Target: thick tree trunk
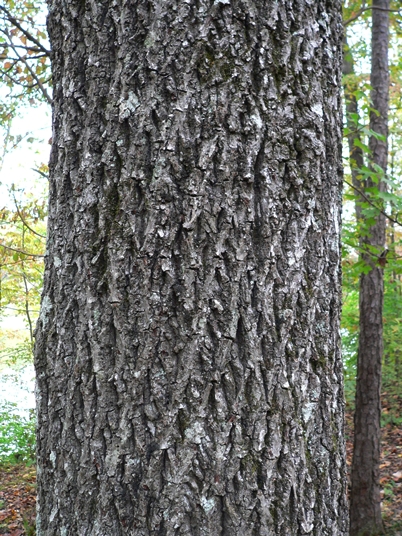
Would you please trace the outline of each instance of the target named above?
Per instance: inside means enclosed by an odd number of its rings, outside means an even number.
[[[385,246],[385,215],[378,214],[376,222],[368,231],[369,235],[362,240],[363,247],[367,252],[361,256],[371,268],[369,272],[361,275],[360,282],[360,321],[354,428],[354,450],[352,467],[351,512],[350,536],[366,536],[380,534],[383,529],[381,513],[381,504],[379,475],[380,453],[380,429],[381,403],[380,399],[383,346],[382,320],[383,308],[383,269],[372,254],[373,250],[380,252]],[[385,175],[387,166],[388,104],[389,82],[388,62],[389,0],[374,0],[372,14],[372,64],[371,79],[373,107],[378,113],[372,112],[370,116],[370,128],[385,137],[385,141],[372,136],[370,140],[370,147],[372,154],[372,163],[381,168]],[[379,173],[379,181],[377,185],[371,180],[366,181],[365,188],[377,187],[381,191],[385,191],[386,184]]]
[[[348,525],[345,495],[344,408],[339,337],[340,272],[339,235],[342,176],[340,119],[341,19],[340,1],[160,1],[52,0],[50,4],[49,27],[53,50],[54,96],[54,133],[51,160],[49,236],[44,293],[36,341],[38,424],[38,536],[192,535],[196,536],[309,535],[346,535]]]

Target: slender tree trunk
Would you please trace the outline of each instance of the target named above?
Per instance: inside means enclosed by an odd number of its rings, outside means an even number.
[[[196,1],[50,0],[49,28],[53,51],[54,129],[50,171],[49,233],[44,291],[36,338],[38,426],[38,536],[197,536],[346,535],[349,527],[345,495],[344,408],[339,332],[340,277],[341,133],[341,2],[318,0],[247,2],[239,0]]]
[[[360,323],[354,430],[354,450],[352,468],[351,511],[351,536],[364,536],[380,534],[383,529],[381,514],[381,505],[379,475],[380,451],[380,427],[381,407],[380,400],[381,378],[381,369],[383,350],[382,316],[383,312],[383,269],[372,254],[373,247],[379,253],[385,246],[385,235],[386,223],[384,214],[378,214],[376,222],[369,230],[369,236],[363,238],[362,243],[367,252],[362,255],[365,262],[370,268],[370,272],[360,275]],[[373,108],[377,111],[370,114],[370,129],[385,137],[385,141],[372,136],[370,140],[372,163],[386,173],[387,161],[388,109],[389,76],[388,69],[389,0],[374,0],[372,14],[372,64],[371,79]],[[366,181],[366,188],[376,187],[381,191],[385,191],[387,185],[378,173],[379,181],[377,185],[371,180]]]
[[[359,116],[359,108],[357,99],[355,93],[358,89],[358,85],[350,80],[350,76],[355,74],[354,69],[354,62],[352,54],[347,41],[347,37],[345,33],[344,38],[343,74],[346,81],[344,85],[344,93],[346,105],[346,125],[349,132],[348,136],[349,162],[352,178],[352,183],[356,197],[355,208],[356,218],[358,226],[362,219],[362,207],[361,205],[364,200],[359,194],[365,186],[359,178],[359,176],[364,165],[364,156],[362,148],[355,142],[361,142],[360,132],[354,118]]]

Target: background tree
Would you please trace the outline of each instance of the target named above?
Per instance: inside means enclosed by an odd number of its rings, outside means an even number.
[[[342,366],[338,341],[340,192],[342,174],[340,156],[340,68],[342,23],[339,2],[202,2],[73,2],[49,2],[49,27],[53,53],[54,133],[50,170],[49,236],[44,291],[36,345],[38,409],[38,481],[40,534],[167,534],[347,534],[343,429]]]
[[[371,12],[372,22],[371,85],[372,101],[363,100],[368,93],[364,86],[364,78],[353,73],[353,59],[350,50],[347,46],[344,63],[345,93],[347,104],[347,126],[353,194],[355,202],[357,226],[351,231],[361,258],[352,270],[360,273],[359,353],[356,388],[357,392],[355,415],[354,458],[352,474],[351,513],[351,534],[377,534],[382,528],[380,505],[379,463],[380,457],[380,396],[383,337],[382,332],[383,302],[383,273],[387,262],[385,244],[386,212],[390,213],[389,220],[393,226],[397,221],[400,200],[394,195],[395,181],[393,177],[386,176],[389,80],[388,75],[388,36],[389,14],[398,13],[392,4],[375,2],[370,6],[357,2],[350,2],[345,17],[348,23],[355,20],[357,16]],[[393,270],[400,270],[396,263],[396,244],[393,240],[389,257]],[[358,99],[365,110],[370,113],[370,125],[366,128],[362,122],[362,110],[359,110]],[[389,334],[394,332],[393,312],[388,308],[386,313]],[[347,286],[350,272],[348,268],[345,279]],[[386,339],[389,357],[389,339]],[[346,308],[345,320],[350,309]],[[387,184],[392,193],[387,193]]]
[[[378,534],[383,531],[381,512],[380,481],[379,471],[381,447],[380,443],[381,411],[381,371],[383,352],[383,267],[379,261],[381,255],[385,255],[385,239],[386,221],[384,213],[381,212],[375,215],[373,224],[369,226],[367,235],[361,237],[362,260],[370,269],[361,273],[360,280],[359,309],[360,315],[356,391],[356,400],[354,422],[354,445],[351,477],[350,528],[351,536],[361,536]],[[370,128],[376,135],[371,135],[369,140],[371,168],[376,174],[375,180],[369,176],[362,182],[363,190],[369,190],[375,187],[381,193],[386,191],[385,177],[387,170],[388,149],[387,145],[388,129],[389,77],[388,57],[390,0],[373,0],[372,19],[371,80],[373,109],[370,114]],[[373,251],[378,256],[373,259]]]

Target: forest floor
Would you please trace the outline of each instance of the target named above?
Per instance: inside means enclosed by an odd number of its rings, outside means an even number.
[[[35,536],[35,518],[36,514],[35,510],[36,500],[36,473],[34,465],[29,467],[23,465],[10,465],[6,466],[0,466],[0,534],[4,536]]]
[[[23,465],[12,465],[8,466],[0,466],[0,536],[35,536],[36,474],[33,466],[28,467]],[[382,431],[382,451],[381,474],[382,495],[383,499],[382,506],[386,536],[402,536],[402,427],[398,418],[398,424],[391,419],[388,423],[384,424]],[[352,414],[348,412],[346,429],[347,439],[347,461],[349,468],[351,463],[352,449],[353,421]],[[390,408],[383,404],[383,413],[386,417]],[[391,413],[394,414],[394,406]]]

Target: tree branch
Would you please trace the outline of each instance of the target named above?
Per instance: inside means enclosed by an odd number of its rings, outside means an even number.
[[[402,14],[401,10],[396,10],[383,8],[378,6],[369,6],[361,8],[355,15],[354,15],[345,21],[343,23],[344,28],[345,27],[358,18],[366,11],[375,9],[381,11],[385,11],[395,13],[402,15]]]
[[[390,216],[383,210],[374,204],[361,190],[357,188],[351,183],[345,179],[344,178],[344,182],[354,190],[366,201],[373,207],[376,209],[382,214],[390,221],[402,227],[402,223],[396,219],[395,219]]]
[[[39,254],[35,254],[31,253],[21,250],[9,246],[3,245],[5,244],[0,243],[0,247],[19,253],[20,253],[29,257],[33,257],[44,258],[44,255]]]
[[[28,297],[29,295],[29,291],[26,273],[25,272],[25,267],[23,262],[22,264],[22,275],[24,283],[25,293],[25,312],[29,327],[31,344],[32,344],[34,340],[33,329],[32,321],[29,309],[29,301]],[[23,240],[22,244],[24,248],[25,247],[25,243],[24,242],[25,238],[25,234],[23,229],[22,241]],[[18,206],[17,209],[18,211]]]
[[[0,310],[5,309],[11,310],[15,311],[20,312],[24,311],[25,313],[25,309],[23,308],[17,308],[5,305],[1,305],[0,308]],[[29,309],[30,313],[38,313],[40,312],[39,310]]]
[[[46,89],[29,64],[26,60],[25,57],[21,56],[12,42],[9,36],[8,32],[6,32],[6,34],[10,41],[10,45],[14,51],[14,52],[17,56],[19,60],[23,62],[34,80],[36,81],[44,96],[50,105],[52,104],[52,100],[48,93]]]
[[[19,209],[19,207],[16,199],[14,193],[13,196],[14,201],[17,211],[17,213],[22,222],[25,226],[30,231],[37,236],[41,238],[46,239],[46,236],[43,235],[35,231],[24,219]]]
[[[49,176],[47,174],[40,170],[36,168],[30,168],[34,171],[48,180],[49,180]]]
[[[34,43],[43,51],[46,56],[50,57],[50,51],[45,48],[38,39],[35,38],[32,34],[22,27],[18,20],[14,18],[11,14],[5,7],[0,5],[0,11],[2,11],[5,15],[8,21],[20,30],[28,39]]]

